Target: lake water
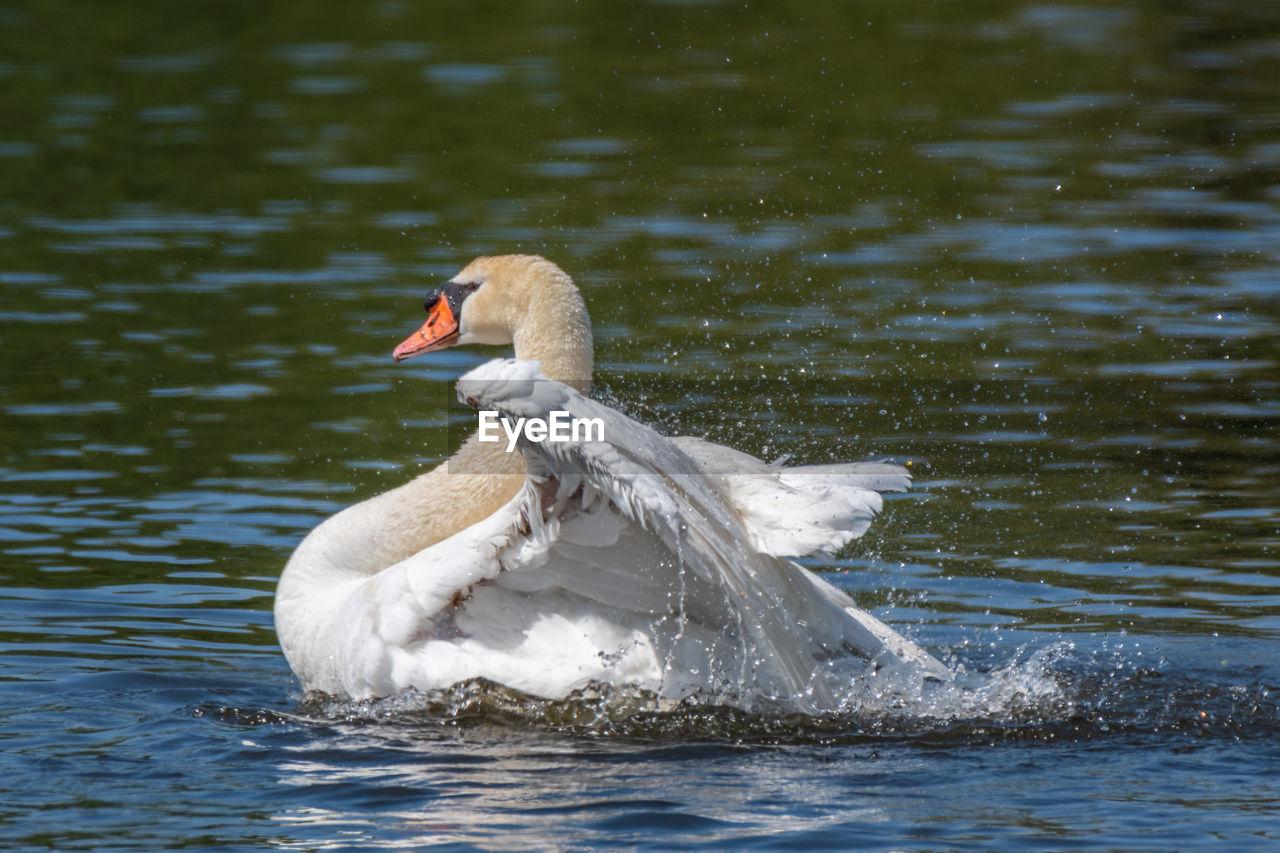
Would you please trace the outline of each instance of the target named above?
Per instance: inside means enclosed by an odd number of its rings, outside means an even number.
[[[15,4],[0,9],[0,736],[0,845],[18,848],[648,848],[1276,850],[1280,840],[1280,87],[1280,15],[1274,5],[1242,2],[863,4],[412,4]],[[390,349],[421,321],[421,294],[479,253],[545,253],[579,281],[595,323],[601,396],[658,427],[805,462],[887,457],[910,463],[916,479],[864,538],[831,559],[806,562],[962,672],[957,686],[907,702],[866,701],[824,719],[766,719],[725,711],[625,714],[590,697],[555,706],[477,687],[353,706],[302,695],[276,643],[270,611],[279,570],[304,532],[342,506],[398,484],[447,454],[452,378],[498,351],[455,350],[393,366]]]

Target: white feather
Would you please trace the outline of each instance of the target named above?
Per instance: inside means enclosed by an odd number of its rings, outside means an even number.
[[[544,417],[554,410],[603,421],[606,441],[517,442],[529,474],[520,492],[491,517],[376,573],[359,575],[331,562],[322,542],[301,546],[287,568],[276,612],[282,643],[305,688],[358,698],[387,695],[406,688],[437,690],[468,679],[485,678],[541,697],[560,698],[593,682],[638,687],[674,700],[697,694],[749,708],[765,705],[803,712],[830,710],[854,674],[886,666],[932,678],[949,678],[946,668],[892,629],[856,608],[848,596],[785,557],[838,548],[863,531],[882,503],[870,487],[905,487],[909,477],[900,467],[875,463],[845,466],[777,467],[697,439],[669,439],[560,383],[542,378],[537,363],[507,359],[486,363],[459,380],[459,398],[469,405],[515,417]]]

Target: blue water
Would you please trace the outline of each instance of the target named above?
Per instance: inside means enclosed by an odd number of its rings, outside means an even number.
[[[19,849],[413,848],[504,849],[1275,850],[1280,846],[1280,273],[1280,19],[1269,4],[989,2],[975,6],[651,4],[614,11],[551,1],[514,8],[385,3],[367,8],[321,0],[305,8],[248,4],[17,6],[0,10],[0,608],[0,847]],[[868,694],[823,718],[756,717],[720,708],[653,709],[642,697],[585,695],[549,704],[480,684],[356,705],[302,694],[276,643],[270,612],[279,570],[307,530],[345,505],[393,487],[448,455],[453,378],[497,351],[457,349],[394,366],[390,349],[421,322],[421,294],[480,253],[544,252],[576,277],[595,323],[600,396],[658,427],[801,462],[887,457],[910,465],[916,479],[863,538],[832,558],[805,561],[960,672],[957,683],[906,696]]]
[[[1259,680],[1274,679],[1274,668],[1230,669],[1191,651],[1177,664],[1136,642],[1117,642],[1114,652],[1059,648],[1012,663],[989,699],[993,711],[955,719],[922,719],[910,708],[899,719],[778,721],[653,716],[605,725],[582,709],[577,722],[546,722],[546,715],[457,696],[451,708],[404,701],[349,709],[298,709],[287,669],[263,649],[226,640],[185,649],[135,636],[101,666],[59,667],[51,681],[27,681],[5,692],[5,821],[28,846],[86,849],[191,846],[391,847],[452,843],[504,849],[624,845],[666,849],[710,846],[898,849],[979,848],[1268,849],[1275,841],[1278,704]],[[68,615],[158,632],[167,620],[81,603]],[[208,627],[222,635],[262,629],[264,620],[205,600]],[[1045,678],[1066,688],[1053,700],[1019,691]],[[1226,642],[1218,654],[1248,651]]]

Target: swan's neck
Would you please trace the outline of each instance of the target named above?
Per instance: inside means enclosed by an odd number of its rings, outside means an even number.
[[[526,312],[514,325],[512,336],[515,358],[541,362],[543,375],[569,385],[584,393],[589,393],[593,369],[593,348],[590,322],[582,297],[565,275],[563,286],[549,287],[542,291]]]

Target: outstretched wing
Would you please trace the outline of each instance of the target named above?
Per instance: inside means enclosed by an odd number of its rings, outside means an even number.
[[[880,505],[879,495],[863,486],[868,480],[903,487],[907,479],[900,467],[878,464],[778,469],[726,448],[715,466],[686,452],[689,442],[675,442],[564,385],[542,379],[529,362],[495,361],[468,374],[459,384],[459,397],[472,406],[497,410],[508,418],[547,417],[553,410],[603,425],[604,441],[519,441],[531,477],[520,512],[531,524],[530,538],[549,543],[548,565],[555,566],[566,523],[589,517],[587,528],[602,524],[601,515],[613,516],[609,528],[639,529],[648,533],[647,565],[626,565],[630,584],[644,587],[646,593],[627,600],[668,601],[683,589],[677,609],[685,631],[718,638],[708,655],[735,661],[734,685],[717,685],[756,699],[804,708],[831,707],[831,674],[842,684],[853,661],[916,666],[937,678],[947,671],[927,654],[854,606],[847,596],[780,555],[838,547],[862,531]],[[756,519],[781,517],[775,508],[785,501],[794,519],[811,513],[809,542],[780,544],[782,535]],[[574,552],[576,565],[618,568],[617,546],[609,543],[595,553]],[[728,453],[739,457],[731,468]]]
[[[770,555],[796,557],[818,552],[834,552],[863,534],[883,507],[880,491],[904,491],[910,484],[910,475],[902,466],[881,462],[864,462],[788,467],[765,463],[745,453],[693,437],[677,437],[670,440],[698,463],[700,469],[719,489],[739,516],[757,550]]]
[[[835,708],[840,690],[859,674],[881,666],[910,667],[922,677],[949,677],[942,665],[884,624],[856,608],[846,595],[783,556],[838,546],[855,536],[879,507],[879,496],[851,479],[852,473],[773,468],[742,454],[735,469],[728,454],[710,462],[711,451],[663,436],[560,383],[546,380],[534,362],[498,360],[471,371],[458,382],[462,401],[506,418],[550,418],[553,412],[602,425],[603,440],[534,441],[522,434],[517,443],[529,475],[519,494],[492,517],[338,592],[342,604],[333,621],[345,631],[328,639],[330,668],[307,686],[358,697],[385,695],[410,686],[429,690],[480,677],[547,698],[559,698],[592,682],[633,685],[672,699],[696,694],[745,707],[772,706],[807,713]],[[790,530],[776,507],[784,505],[807,525]],[[878,469],[861,472],[893,483],[894,471]]]

